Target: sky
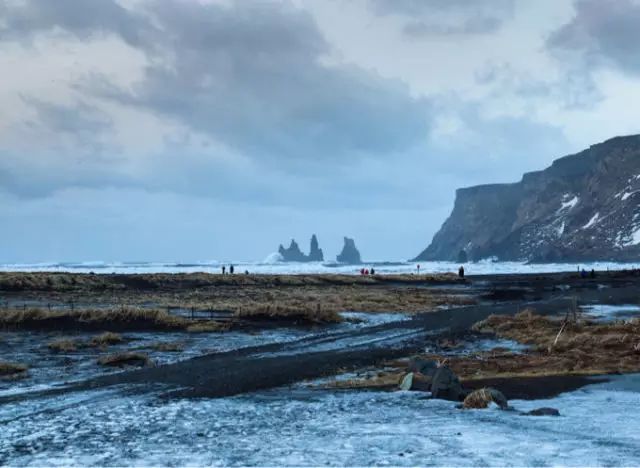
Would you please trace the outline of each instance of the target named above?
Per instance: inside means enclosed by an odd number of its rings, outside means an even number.
[[[615,136],[640,132],[640,0],[0,0],[0,263],[75,261],[153,261],[262,260],[295,237],[305,251],[314,232],[328,259],[336,258],[344,236],[353,237],[366,260],[406,260],[425,249],[453,206],[456,188],[479,184],[518,181],[524,172],[542,169],[558,158]]]

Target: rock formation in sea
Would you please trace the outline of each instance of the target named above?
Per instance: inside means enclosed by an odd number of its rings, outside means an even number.
[[[338,262],[348,264],[362,264],[360,254],[358,250],[355,245],[355,241],[352,239],[344,236],[344,245],[342,251],[336,258]]]
[[[323,253],[322,249],[319,248],[319,244],[317,238],[314,233],[311,238],[310,245],[310,252],[308,256],[308,261],[320,262],[324,260]]]
[[[282,261],[289,262],[308,262],[323,261],[323,251],[319,247],[318,241],[316,235],[314,234],[311,239],[310,246],[310,251],[309,255],[305,255],[300,249],[295,239],[292,239],[288,248],[284,248],[282,244],[279,247],[278,251],[282,258]]]
[[[508,184],[494,184],[458,189],[452,213],[434,237],[431,243],[415,260],[475,260],[493,258],[503,261],[558,262],[601,261],[640,261],[640,135],[613,138],[576,154],[560,158],[544,170],[525,174],[520,182]]]

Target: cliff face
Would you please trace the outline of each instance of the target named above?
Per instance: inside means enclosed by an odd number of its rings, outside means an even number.
[[[494,257],[500,260],[551,261],[590,261],[595,260],[640,261],[640,135],[615,138],[591,147],[583,152],[556,160],[550,167],[542,171],[525,174],[520,182],[512,184],[485,185],[457,190],[454,210],[429,245],[415,260],[457,260],[463,252],[472,260]]]
[[[360,254],[358,250],[355,245],[355,242],[352,238],[344,237],[344,245],[342,251],[336,258],[337,262],[348,264],[362,264]]]

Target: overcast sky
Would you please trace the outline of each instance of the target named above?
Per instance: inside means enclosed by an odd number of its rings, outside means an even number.
[[[396,260],[411,258],[424,249],[451,210],[456,187],[519,180],[523,172],[544,168],[554,159],[617,135],[640,132],[640,2],[632,0],[304,0],[293,1],[101,0],[0,0],[0,262],[148,260],[152,261],[261,260],[295,236],[304,249],[315,232],[328,258],[336,257],[344,235],[354,237],[365,259]]]

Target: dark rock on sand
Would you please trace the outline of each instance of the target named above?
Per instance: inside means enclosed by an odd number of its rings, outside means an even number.
[[[295,239],[292,239],[289,247],[285,248],[280,244],[278,251],[281,256],[283,261],[288,262],[307,262],[324,261],[323,250],[319,248],[319,244],[316,235],[313,234],[310,243],[310,251],[309,255],[305,255],[301,250]]]
[[[637,218],[640,212],[640,135],[612,138],[579,153],[561,158],[544,170],[525,174],[520,182],[508,184],[493,184],[457,189],[454,210],[429,245],[415,260],[423,261],[440,260],[455,261],[463,249],[471,260],[494,257],[501,261],[578,262],[601,260],[636,262],[640,256],[640,248]]]
[[[432,397],[442,399],[454,401],[459,401],[465,398],[466,394],[457,376],[448,366],[444,365],[436,369],[432,378],[431,389]]]
[[[344,236],[344,245],[341,253],[336,258],[338,262],[348,264],[360,264],[362,263],[360,254],[357,248],[353,239]]]
[[[408,371],[414,373],[411,390],[431,392],[433,398],[455,401],[460,401],[467,395],[456,375],[447,365],[439,366],[433,361],[426,360],[421,358],[414,358],[409,362]]]
[[[535,409],[525,413],[523,413],[523,415],[532,416],[560,416],[560,414],[558,410],[554,408],[546,407],[541,408]]]

